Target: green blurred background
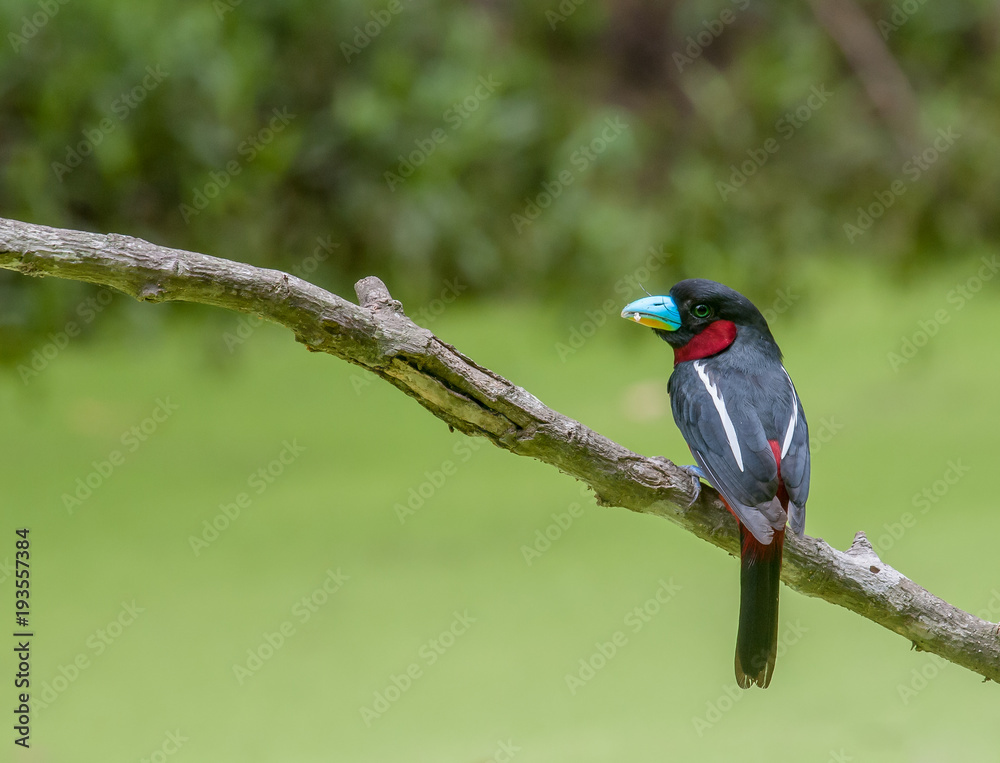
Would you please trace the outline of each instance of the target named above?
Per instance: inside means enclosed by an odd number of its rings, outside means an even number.
[[[1000,620],[999,520],[989,476],[997,451],[998,199],[1000,195],[1000,13],[994,3],[615,3],[289,2],[69,3],[9,3],[0,10],[7,36],[0,53],[0,215],[48,225],[116,233],[290,271],[347,296],[356,277],[379,274],[416,320],[556,408],[639,452],[686,459],[666,402],[667,347],[616,318],[623,302],[691,275],[721,279],[752,297],[770,320],[811,419],[814,472],[807,531],[843,548],[863,528],[889,563],[956,606]],[[3,566],[13,560],[15,526],[32,527],[37,711],[29,760],[456,761],[871,760],[884,761],[997,760],[996,688],[844,610],[782,590],[783,651],[768,692],[736,692],[731,668],[738,602],[738,566],[724,554],[656,518],[597,507],[571,478],[454,433],[388,385],[336,359],[305,353],[284,330],[197,305],[138,305],[119,293],[0,271]],[[582,687],[566,684],[620,630],[624,643]],[[558,537],[538,556],[525,553],[545,532]],[[0,565],[2,600],[13,601],[13,581]],[[60,346],[69,320],[84,332]]]

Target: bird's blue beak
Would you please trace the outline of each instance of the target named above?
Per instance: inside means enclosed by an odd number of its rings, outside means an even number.
[[[651,328],[668,331],[675,331],[680,328],[681,320],[677,306],[673,299],[669,296],[648,296],[634,301],[627,305],[621,313],[621,317]]]

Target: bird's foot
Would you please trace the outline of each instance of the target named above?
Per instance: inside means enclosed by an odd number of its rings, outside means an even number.
[[[694,465],[679,465],[679,468],[696,478],[700,480],[706,478],[703,471],[700,466]]]
[[[693,497],[687,508],[689,508],[699,500],[701,489],[701,480],[706,479],[704,473],[700,467],[696,465],[679,465],[680,469],[688,474],[692,478],[693,488]]]

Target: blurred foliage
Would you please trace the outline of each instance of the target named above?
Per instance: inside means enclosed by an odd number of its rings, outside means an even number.
[[[130,234],[163,244],[291,271],[348,296],[353,279],[375,272],[419,318],[421,305],[444,336],[569,414],[642,452],[673,454],[684,448],[663,404],[664,348],[638,332],[593,331],[586,345],[572,343],[639,279],[655,290],[691,274],[731,281],[784,323],[780,336],[816,427],[835,418],[844,428],[816,460],[809,530],[844,548],[856,528],[883,536],[953,458],[967,458],[975,471],[892,547],[889,561],[955,604],[975,612],[995,597],[995,580],[980,569],[996,544],[988,452],[996,410],[994,354],[982,351],[998,315],[995,299],[977,300],[900,374],[885,360],[947,301],[944,291],[970,282],[998,235],[1000,187],[1000,13],[992,2],[773,3],[550,0],[542,2],[156,0],[136,5],[108,0],[20,0],[0,6],[0,215],[46,225]],[[190,760],[322,758],[482,760],[497,738],[514,735],[527,760],[719,758],[767,748],[773,760],[825,760],[841,750],[859,759],[988,758],[997,737],[975,676],[951,667],[907,706],[898,694],[929,661],[893,635],[822,602],[783,592],[782,622],[805,621],[810,637],[782,658],[769,695],[800,711],[775,744],[773,702],[746,701],[704,740],[690,725],[730,684],[736,566],[659,520],[593,508],[541,565],[526,567],[519,547],[580,495],[576,485],[542,466],[485,449],[403,529],[391,507],[455,452],[455,436],[387,385],[359,386],[356,368],[304,352],[267,327],[237,347],[253,361],[228,374],[240,319],[217,310],[185,309],[192,321],[217,321],[218,332],[182,325],[162,344],[148,340],[173,307],[138,305],[90,286],[0,272],[0,356],[19,360],[41,352],[39,379],[0,375],[9,432],[0,461],[9,464],[5,498],[46,540],[40,679],[51,682],[125,600],[136,597],[150,613],[41,718],[42,755],[56,761],[89,749],[137,759],[156,749],[167,723],[191,730]],[[482,613],[484,623],[371,734],[356,712],[463,606]],[[333,564],[356,576],[354,584],[244,690],[230,669]],[[622,616],[672,574],[687,590],[581,697],[567,697],[564,676]],[[310,451],[204,558],[194,560],[187,540],[286,439],[300,437]],[[182,409],[77,515],[63,515],[59,497],[120,442],[120,435],[168,393]],[[861,9],[869,36],[834,37],[821,10]],[[957,137],[919,174],[905,167],[950,128]],[[435,298],[495,296],[505,304],[435,310]],[[58,346],[69,322],[95,331],[93,347]],[[892,207],[850,238],[844,227],[891,195]],[[555,327],[556,307],[530,301],[573,302],[572,328]],[[912,277],[912,293],[892,294],[885,284]]]
[[[305,277],[346,294],[357,277],[376,272],[404,299],[430,300],[454,277],[473,295],[608,296],[615,281],[639,267],[653,246],[671,254],[670,276],[707,275],[731,280],[749,292],[771,288],[805,256],[874,258],[899,274],[929,258],[970,257],[998,234],[1000,89],[1000,16],[994,3],[868,3],[862,6],[874,45],[898,64],[912,93],[883,89],[874,95],[809,5],[725,0],[686,3],[565,1],[557,3],[396,0],[332,3],[219,0],[144,3],[35,1],[4,4],[0,14],[8,38],[0,54],[0,215],[48,225],[131,234],[164,244],[296,272],[330,240]],[[5,272],[0,279],[0,318],[10,352],[24,326],[60,327],[89,293],[76,286],[41,284]],[[851,237],[844,230],[897,181],[906,189],[868,230]],[[947,127],[960,137],[917,178],[903,168]],[[722,186],[748,161],[746,181],[728,193]]]

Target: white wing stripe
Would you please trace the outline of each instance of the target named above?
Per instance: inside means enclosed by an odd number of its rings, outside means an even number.
[[[701,363],[695,360],[693,366],[711,398],[720,417],[731,449],[741,473],[745,471],[740,446],[733,423],[728,413],[724,399],[718,391],[715,384],[710,381]]]
[[[792,382],[786,370],[782,367],[784,373],[789,382],[792,394],[792,405],[793,409],[782,447],[781,453],[781,457],[784,458],[789,449],[795,429],[797,421],[798,407],[797,396]]]

